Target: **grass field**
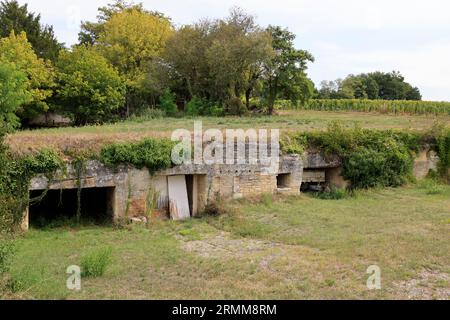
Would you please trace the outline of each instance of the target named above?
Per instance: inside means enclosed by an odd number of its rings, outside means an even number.
[[[186,118],[163,118],[165,119],[137,120],[102,126],[91,126],[76,128],[47,129],[28,131],[21,131],[9,136],[7,140],[12,149],[19,152],[29,152],[44,148],[54,148],[65,151],[78,150],[97,150],[104,144],[120,141],[137,141],[147,137],[170,137],[173,131],[181,128],[193,131],[194,119]],[[270,128],[295,131],[307,131],[325,129],[331,121],[339,121],[349,127],[357,124],[364,128],[385,129],[397,129],[428,130],[437,122],[450,125],[450,116],[416,115],[393,115],[372,113],[350,112],[292,111],[280,111],[279,115],[271,117],[267,116],[249,117],[236,117],[216,118],[212,117],[198,118],[194,120],[201,120],[205,129],[210,128],[227,129],[240,128],[244,129],[251,128],[257,129]]]
[[[375,190],[358,193],[355,197],[334,201],[317,199],[306,195],[274,199],[270,196],[263,196],[260,200],[235,202],[229,214],[216,218],[204,218],[179,223],[157,221],[148,226],[119,229],[104,227],[65,228],[52,230],[33,230],[17,239],[17,251],[12,270],[12,280],[9,291],[3,292],[4,298],[87,299],[347,299],[379,299],[383,298],[450,299],[450,185],[430,189],[425,183],[397,189]],[[73,292],[66,289],[66,268],[70,265],[79,265],[82,256],[97,248],[112,248],[112,261],[102,277],[83,279],[81,292]],[[369,291],[366,286],[367,267],[378,264],[382,271],[382,291]]]

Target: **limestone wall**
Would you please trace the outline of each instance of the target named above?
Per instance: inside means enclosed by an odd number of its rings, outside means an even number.
[[[152,175],[145,169],[140,170],[126,166],[122,166],[114,170],[103,165],[97,161],[88,161],[85,168],[81,173],[77,173],[73,166],[69,166],[66,172],[58,172],[55,176],[54,180],[49,182],[45,176],[39,176],[31,180],[30,190],[46,190],[77,189],[80,183],[80,188],[114,188],[114,194],[111,205],[113,209],[115,220],[130,217],[146,216],[156,208],[156,215],[169,217],[169,199],[168,176],[184,175],[189,183],[191,211],[194,216],[201,212],[209,200],[213,200],[217,195],[225,199],[256,196],[266,193],[275,193],[277,189],[277,173],[268,171],[266,167],[259,165],[186,165],[164,170]],[[290,176],[288,190],[293,193],[299,193],[302,180],[303,167],[302,160],[297,156],[284,157],[280,165],[279,171]]]
[[[437,171],[438,166],[439,162],[439,158],[436,153],[428,148],[426,148],[419,153],[416,158],[414,162],[413,173],[416,178],[420,180],[425,178],[429,174],[430,170]]]
[[[180,166],[159,172],[152,176],[147,169],[140,170],[126,166],[122,166],[114,170],[106,167],[97,161],[89,161],[78,179],[79,173],[70,165],[66,172],[59,172],[51,183],[44,176],[38,176],[31,181],[30,190],[44,190],[77,189],[81,182],[80,188],[114,188],[114,194],[109,205],[113,208],[115,220],[130,217],[148,216],[151,210],[154,214],[163,217],[169,217],[169,197],[168,176],[184,175],[189,186],[191,212],[194,217],[203,210],[208,201],[213,200],[218,196],[227,199],[257,196],[266,193],[272,194],[278,192],[293,194],[299,194],[303,182],[324,182],[335,187],[344,188],[348,186],[341,174],[341,161],[337,158],[326,158],[316,153],[311,153],[301,157],[297,155],[283,156],[279,165],[279,169],[276,173],[268,171],[266,167],[259,165],[186,165]],[[434,153],[427,150],[419,154],[414,165],[414,174],[419,179],[424,178],[430,170],[436,170],[438,159]],[[24,220],[24,228],[28,228],[28,223]]]

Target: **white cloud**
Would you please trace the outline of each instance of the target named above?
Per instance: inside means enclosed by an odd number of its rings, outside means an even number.
[[[257,16],[262,25],[275,24],[288,27],[299,36],[298,45],[312,51],[316,58],[316,62],[311,68],[311,75],[316,82],[325,79],[332,79],[353,73],[377,70],[399,70],[406,76],[407,80],[420,87],[426,99],[450,100],[450,63],[448,59],[450,55],[450,20],[447,15],[450,10],[450,1],[444,0],[286,0],[272,1],[250,0],[143,0],[144,6],[149,9],[162,11],[171,17],[177,25],[193,22],[204,16],[219,17],[225,16],[229,8],[236,5]],[[43,21],[53,24],[58,37],[68,44],[77,42],[78,24],[79,20],[94,20],[97,13],[97,8],[112,1],[106,0],[18,0],[22,3],[28,2],[31,10],[41,13]],[[379,35],[403,34],[405,38],[393,48],[388,42],[382,42],[377,46],[369,45],[371,40],[365,42],[357,41],[357,37],[364,33],[369,37],[375,32]],[[422,35],[415,39],[415,33]]]

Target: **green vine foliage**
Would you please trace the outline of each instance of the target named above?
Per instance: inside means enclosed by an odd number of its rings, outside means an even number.
[[[437,137],[437,152],[440,159],[439,169],[441,176],[450,180],[450,172],[449,174],[450,166],[450,128],[442,128]]]
[[[62,169],[64,165],[58,154],[52,151],[47,150],[43,150],[35,155],[29,155],[24,157],[20,157],[9,154],[7,157],[8,161],[7,163],[8,167],[3,171],[0,190],[0,194],[8,200],[3,208],[2,215],[6,212],[6,216],[9,216],[13,225],[17,225],[21,221],[23,212],[30,202],[38,202],[45,196],[46,192],[37,199],[29,199],[29,195],[28,191],[30,182],[33,177],[39,174],[43,174],[51,181],[55,172],[59,169]]]
[[[305,150],[317,150],[326,156],[337,155],[343,160],[343,175],[351,184],[352,189],[362,188],[399,186],[407,182],[412,177],[413,159],[414,153],[420,150],[424,138],[423,134],[389,130],[383,131],[364,129],[357,127],[349,129],[334,121],[329,126],[327,131],[322,132],[302,133],[290,138],[296,140],[299,144],[303,144]]]
[[[151,173],[161,170],[169,168],[172,166],[172,162],[171,158],[172,150],[175,144],[171,141],[167,139],[153,139],[149,138],[137,143],[118,143],[109,145],[103,148],[100,155],[100,160],[105,164],[109,166],[116,167],[122,164],[128,164],[140,169],[145,168],[149,169]]]
[[[34,155],[20,156],[12,154],[7,147],[3,143],[4,133],[0,134],[0,230],[6,231],[14,229],[21,221],[23,213],[30,201],[28,192],[31,179],[38,174],[45,174],[50,181],[57,170],[64,168],[64,163],[56,152],[48,150],[43,150]],[[37,201],[40,199],[30,199]]]

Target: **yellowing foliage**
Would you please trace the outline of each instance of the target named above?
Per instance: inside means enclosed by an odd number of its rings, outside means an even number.
[[[32,98],[30,104],[22,105],[18,111],[19,114],[24,117],[31,117],[40,113],[49,110],[45,100],[53,94],[51,89],[54,85],[54,79],[55,75],[50,63],[42,59],[38,58],[33,49],[31,44],[28,42],[26,34],[23,32],[18,35],[12,32],[9,37],[0,39],[0,60],[14,64],[16,70],[24,73],[27,78],[27,89],[30,93]]]
[[[140,78],[143,65],[150,60],[161,55],[165,47],[166,42],[173,33],[173,29],[169,20],[165,18],[143,11],[134,9],[121,12],[115,14],[105,23],[104,28],[99,40],[100,47],[105,56],[122,74],[126,76],[131,85]]]

